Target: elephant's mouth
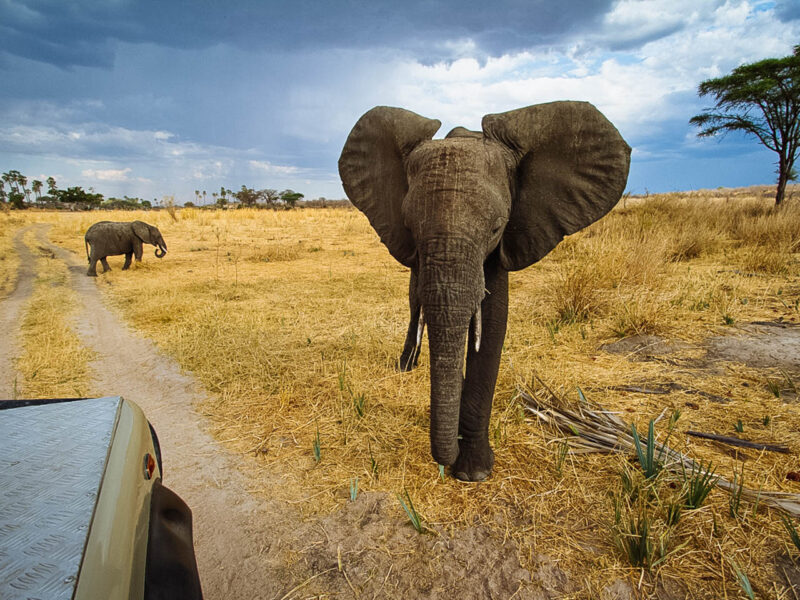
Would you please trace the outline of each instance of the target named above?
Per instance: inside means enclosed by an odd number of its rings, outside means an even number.
[[[479,353],[481,344],[482,324],[481,307],[479,303],[470,320],[470,328],[474,342],[474,351]],[[420,307],[419,322],[418,320],[415,352],[419,352],[421,348],[422,338],[425,327],[425,320],[424,307]]]
[[[157,247],[154,253],[157,258],[163,258],[167,252],[166,247],[158,246],[160,247]]]

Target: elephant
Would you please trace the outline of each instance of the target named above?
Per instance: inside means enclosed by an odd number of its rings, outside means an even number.
[[[142,244],[146,243],[156,246],[155,254],[156,258],[163,258],[167,251],[167,246],[158,228],[139,220],[131,222],[118,222],[102,221],[94,224],[87,229],[85,236],[85,243],[89,267],[86,275],[97,276],[96,267],[98,259],[102,264],[104,273],[110,269],[105,257],[115,255],[125,255],[123,270],[127,270],[130,266],[133,255],[137,262],[141,262],[143,250]]]
[[[508,272],[520,270],[542,259],[565,237],[593,223],[613,208],[626,188],[631,150],[614,125],[590,103],[559,100],[482,117],[482,132],[456,127],[442,139],[431,139],[442,123],[401,108],[381,106],[369,110],[356,123],[345,142],[338,164],[342,185],[352,203],[363,212],[392,256],[410,270],[409,292],[410,320],[397,367],[406,372],[417,365],[423,331],[427,324],[430,361],[430,442],[433,459],[461,481],[482,481],[491,474],[495,457],[489,442],[489,422],[508,316]]]

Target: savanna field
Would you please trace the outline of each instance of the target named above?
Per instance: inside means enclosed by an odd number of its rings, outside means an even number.
[[[11,291],[18,262],[11,239],[19,228],[35,222],[49,223],[49,239],[83,258],[85,229],[98,220],[143,220],[160,228],[170,250],[162,261],[146,245],[144,262],[123,273],[123,256],[108,259],[113,271],[97,277],[97,285],[126,320],[201,381],[214,398],[202,407],[216,438],[242,457],[253,492],[300,505],[308,519],[337,511],[354,493],[383,492],[409,499],[432,536],[479,524],[506,541],[526,569],[537,555],[548,554],[575,583],[573,597],[601,597],[592,592],[619,578],[633,582],[640,597],[747,598],[739,573],[746,576],[756,598],[795,598],[789,584],[800,584],[800,556],[780,512],[714,488],[697,509],[684,506],[685,478],[665,471],[647,481],[632,454],[565,454],[564,438],[527,412],[520,390],[544,400],[552,391],[568,403],[580,403],[579,395],[617,414],[644,435],[652,418],[657,438],[706,465],[754,490],[800,493],[799,372],[783,365],[749,367],[746,360],[713,360],[708,349],[713,338],[750,336],[749,324],[771,322],[800,328],[800,200],[792,198],[777,212],[766,187],[624,198],[606,218],[566,240],[538,264],[511,275],[509,321],[490,427],[496,461],[492,477],[485,483],[463,483],[442,475],[428,452],[429,380],[426,342],[416,371],[403,374],[393,369],[406,333],[408,270],[393,260],[361,212],[346,208],[198,210],[98,213],[10,212],[0,213],[0,297]],[[17,367],[27,376],[20,397],[84,394],[88,356],[69,332],[69,293],[59,293],[67,273],[43,269],[23,321],[23,353]],[[687,429],[788,446],[789,454],[734,447],[686,436]],[[648,356],[618,342],[633,338],[666,350]],[[37,260],[48,262],[32,238],[25,239]],[[285,485],[266,487],[266,475],[277,473]],[[646,521],[649,541],[634,548]]]

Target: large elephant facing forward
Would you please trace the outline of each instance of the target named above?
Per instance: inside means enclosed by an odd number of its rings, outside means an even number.
[[[85,235],[85,243],[89,265],[87,276],[97,276],[96,265],[99,260],[103,266],[103,272],[110,270],[106,257],[116,255],[125,255],[123,270],[127,270],[130,266],[132,257],[141,262],[143,251],[143,242],[156,246],[155,254],[156,258],[161,258],[167,253],[167,246],[158,228],[141,221],[125,222],[117,222],[101,221],[90,226]]]
[[[451,466],[451,474],[462,480],[479,481],[490,475],[494,460],[487,432],[507,320],[508,300],[508,272],[525,268],[543,258],[564,238],[604,216],[619,200],[626,184],[631,150],[614,126],[593,105],[582,102],[552,102],[483,117],[481,133],[456,127],[443,139],[431,139],[441,123],[400,108],[376,107],[362,116],[351,131],[338,162],[344,189],[354,205],[364,212],[393,257],[411,269],[409,295],[411,316],[399,367],[406,371],[416,365],[423,328],[427,324],[430,355],[431,403],[430,439],[433,457],[439,464]]]

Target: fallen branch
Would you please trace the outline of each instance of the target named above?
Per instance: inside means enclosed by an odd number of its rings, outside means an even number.
[[[670,383],[665,385],[657,385],[651,388],[632,385],[628,385],[612,386],[607,389],[634,393],[664,395],[677,391],[706,398],[712,401],[720,403],[729,403],[731,399],[695,389],[689,388],[677,383]]]
[[[725,436],[688,430],[686,434],[690,436],[716,441],[735,446],[790,454],[790,450],[787,446],[743,440],[739,438],[730,436]]]
[[[519,389],[519,395],[526,403],[525,409],[567,436],[565,440],[573,454],[596,452],[616,452],[634,454],[634,444],[630,426],[616,414],[584,399],[579,403],[570,405],[554,393],[535,373],[534,378],[550,396],[545,401],[523,389]],[[800,517],[800,494],[756,490],[736,485],[719,475],[716,480],[716,486],[730,493],[734,493],[751,502],[758,502],[782,511],[794,517]],[[664,457],[664,468],[676,473],[687,471],[705,472],[702,466],[689,457],[659,442],[654,443],[657,454]],[[646,439],[642,438],[642,443],[647,444]]]

